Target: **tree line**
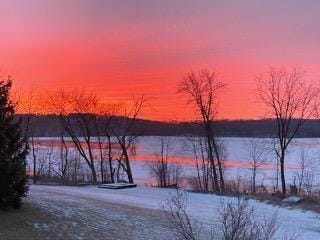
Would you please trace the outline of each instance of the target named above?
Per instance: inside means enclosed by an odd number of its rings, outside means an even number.
[[[224,120],[218,119],[214,122],[217,127],[216,133],[218,137],[241,137],[264,138],[270,138],[276,136],[276,119],[271,119],[247,120]],[[137,118],[135,123],[134,130],[140,136],[204,136],[204,131],[199,125],[197,121],[183,122],[167,121],[169,122],[161,121],[157,121]],[[35,137],[57,137],[60,135],[59,122],[59,116],[55,114],[19,114],[14,115],[15,120],[21,119],[21,128],[25,129],[28,119],[32,119],[31,123]],[[299,138],[320,138],[319,119],[306,119],[306,120],[300,131],[295,135]],[[117,124],[117,121],[121,121],[122,116],[113,116],[113,122],[109,124]],[[76,132],[77,135],[81,136],[81,132]],[[297,121],[295,118],[291,121]]]

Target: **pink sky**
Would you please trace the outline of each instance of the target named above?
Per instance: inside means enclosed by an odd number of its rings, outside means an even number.
[[[188,72],[206,67],[217,72],[219,79],[228,83],[228,87],[220,97],[220,118],[258,118],[264,116],[264,111],[255,101],[254,95],[255,83],[254,76],[271,65],[300,66],[306,71],[306,78],[317,83],[320,78],[320,1],[283,0],[257,1],[169,0],[156,1],[144,0],[29,0],[3,0],[0,4],[0,27],[1,31],[0,48],[1,55],[0,62],[1,75],[12,74],[15,78],[15,88],[25,90],[32,88],[48,90],[81,88],[94,91],[112,101],[123,102],[130,101],[133,96],[145,95],[150,101],[151,108],[143,113],[143,117],[162,120],[187,120],[192,114],[192,110],[176,93],[177,82]]]

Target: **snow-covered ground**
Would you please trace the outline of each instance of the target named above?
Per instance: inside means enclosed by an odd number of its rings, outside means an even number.
[[[23,200],[23,207],[18,211],[11,211],[6,215],[1,213],[0,234],[0,240],[31,240],[36,239],[49,240],[135,240],[154,239],[152,240],[174,239],[174,235],[169,225],[163,218],[159,210],[145,209],[117,203],[106,200],[100,197],[96,197],[84,188],[80,191],[82,194],[74,192],[70,188],[39,186],[32,186],[27,198]]]
[[[161,239],[162,234],[167,239],[171,239],[171,232],[166,225],[161,212],[160,204],[171,196],[175,194],[175,190],[146,187],[152,181],[147,164],[156,159],[156,155],[159,150],[160,137],[141,137],[137,143],[136,154],[131,156],[131,161],[134,178],[139,185],[137,188],[120,190],[100,189],[94,186],[80,187],[47,186],[31,185],[28,201],[32,204],[36,203],[46,210],[54,214],[59,220],[49,226],[56,226],[57,232],[60,228],[61,215],[71,220],[67,223],[65,231],[82,226],[86,233],[74,231],[71,236],[78,237],[70,239],[106,239],[99,235],[101,229],[108,232],[117,231],[117,229],[125,234],[129,233],[130,239]],[[277,212],[278,218],[281,225],[281,232],[291,233],[299,233],[299,239],[320,239],[320,214],[296,209],[285,208],[250,200],[250,204],[256,208],[255,216],[257,220],[262,220],[266,217],[270,218]],[[249,140],[245,138],[223,138],[228,154],[226,159],[228,168],[226,173],[227,179],[240,178],[250,180],[249,157],[245,147]],[[188,193],[188,210],[191,216],[206,225],[210,225],[214,221],[216,212],[222,202],[236,202],[237,198],[225,197],[206,194]],[[297,139],[292,144],[287,155],[286,162],[288,168],[286,172],[288,184],[292,183],[294,174],[301,155],[302,148],[307,153],[306,157],[315,160],[320,159],[320,139]],[[180,137],[171,137],[172,155],[176,161],[182,166],[185,176],[195,176],[195,167],[193,163],[192,154],[186,147],[185,139]],[[269,165],[258,172],[258,184],[273,185],[276,174],[275,158],[271,153],[268,157]],[[47,229],[46,223],[35,223],[33,228]],[[153,227],[161,222],[155,233],[151,233],[147,230]],[[127,235],[117,238],[112,238],[112,233],[108,239],[128,239]],[[43,154],[47,154],[47,144],[42,145]],[[114,221],[121,221],[121,229],[114,225]],[[315,184],[320,183],[320,179],[316,172]],[[96,232],[90,238],[86,237],[89,231]],[[78,221],[72,221],[75,217]],[[89,228],[87,222],[91,222]],[[134,231],[132,237],[130,231]],[[142,232],[145,238],[141,238]]]
[[[140,187],[129,189],[116,190],[106,189],[100,189],[94,186],[78,187],[52,186],[48,186],[32,185],[30,191],[30,198],[36,201],[45,195],[49,199],[60,198],[68,201],[69,204],[61,204],[60,207],[64,212],[69,213],[68,208],[75,207],[81,200],[83,205],[95,204],[93,202],[99,202],[99,208],[96,212],[103,212],[103,205],[108,206],[108,203],[116,204],[122,206],[140,208],[142,212],[152,210],[160,210],[160,204],[171,196],[175,194],[175,190],[169,189],[163,189],[148,187]],[[320,214],[296,209],[282,208],[253,200],[250,200],[250,204],[256,208],[255,216],[257,219],[270,218],[277,212],[280,224],[281,232],[294,233],[299,233],[299,239],[314,240],[320,239]],[[188,193],[188,211],[192,217],[206,224],[210,224],[214,221],[216,212],[222,201],[227,202],[234,202],[238,199],[230,197],[222,197],[214,195],[194,193]],[[47,200],[43,203],[49,211],[58,208],[56,204],[49,205]],[[94,215],[90,216],[90,221],[104,221],[99,214],[95,217]],[[128,215],[128,221],[132,216]],[[103,222],[98,223],[103,225]],[[161,235],[161,232],[156,233]]]

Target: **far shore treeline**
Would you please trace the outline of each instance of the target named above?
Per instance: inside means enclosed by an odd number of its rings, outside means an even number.
[[[276,122],[272,119],[262,119],[260,120],[216,120],[215,125],[216,135],[220,137],[275,137]],[[201,125],[197,124],[197,122],[165,122],[141,119],[137,119],[134,128],[135,135],[146,136],[184,136],[188,135],[201,136],[203,133]],[[61,127],[59,124],[59,115],[40,115],[18,114],[15,117],[22,120],[22,129],[31,117],[30,125],[32,126],[34,137],[56,137],[61,136]],[[320,120],[308,119],[296,136],[300,138],[315,138],[320,137]],[[112,124],[117,124],[117,122],[121,120],[121,116],[113,117]],[[78,133],[79,137],[82,134]]]

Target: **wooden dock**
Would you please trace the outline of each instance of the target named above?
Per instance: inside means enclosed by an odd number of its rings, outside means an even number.
[[[137,186],[137,184],[123,183],[111,183],[107,184],[102,184],[98,186],[98,188],[113,189],[118,189],[133,188]]]

